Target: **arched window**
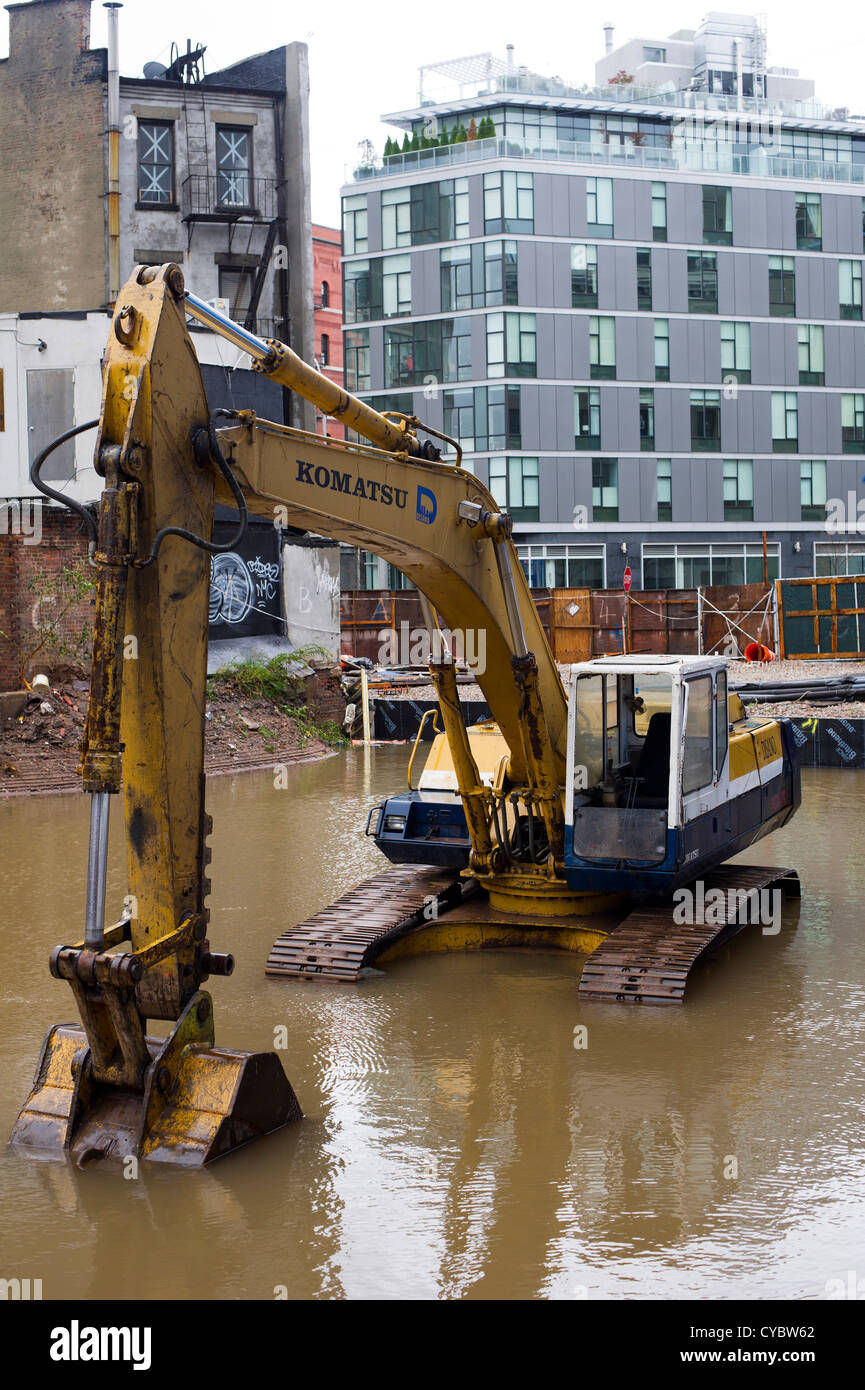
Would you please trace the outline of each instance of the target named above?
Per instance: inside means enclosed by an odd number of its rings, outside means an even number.
[[[320,359],[322,367],[329,365],[329,335],[323,332],[321,339]]]
[[[329,307],[329,283],[326,281],[322,281],[321,286],[321,307],[325,308]]]

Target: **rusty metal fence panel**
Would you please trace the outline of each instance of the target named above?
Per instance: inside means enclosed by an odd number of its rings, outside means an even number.
[[[417,590],[377,590],[342,590],[340,598],[341,653],[349,657],[364,657],[378,663],[380,651],[385,640],[382,636],[383,631],[393,631],[401,649],[402,643],[403,624],[407,624],[407,632],[426,631]],[[551,591],[546,589],[532,590],[532,596],[548,640],[550,636]]]
[[[780,656],[789,659],[831,659],[839,657],[856,658],[865,656],[865,575],[852,576],[824,576],[776,581],[779,621]]]

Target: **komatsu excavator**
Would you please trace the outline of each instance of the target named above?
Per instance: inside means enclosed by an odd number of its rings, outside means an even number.
[[[313,370],[279,341],[258,339],[186,292],[179,266],[137,267],[115,306],[104,363],[101,418],[61,437],[98,425],[94,465],[104,480],[97,519],[40,480],[47,449],[33,464],[32,479],[43,493],[79,511],[89,530],[97,583],[90,699],[81,758],[82,789],[91,797],[90,840],[83,939],[52,951],[50,972],[72,988],[81,1022],[53,1026],[45,1039],[33,1087],[13,1130],[12,1142],[23,1149],[89,1158],[136,1158],[198,1166],[300,1117],[300,1107],[275,1053],[246,1054],[216,1046],[208,976],[231,974],[233,959],[209,949],[207,905],[210,820],[204,804],[204,710],[211,555],[235,545],[250,513],[368,549],[393,563],[417,585],[430,631],[444,627],[485,632],[485,664],[475,673],[507,749],[493,780],[480,774],[460,710],[454,665],[446,651],[430,665],[472,848],[464,875],[492,915],[477,931],[488,942],[504,920],[545,946],[558,926],[563,939],[580,939],[580,914],[608,906],[620,879],[597,874],[588,890],[567,871],[574,814],[587,817],[579,848],[624,862],[629,821],[613,775],[623,775],[629,738],[616,709],[636,708],[632,668],[590,676],[569,740],[568,700],[512,543],[511,520],[477,478],[457,464],[442,461],[433,431],[412,417],[380,414]],[[308,398],[370,443],[327,439],[256,418],[252,411],[210,411],[186,317],[191,315],[251,354],[256,370]],[[105,899],[109,805],[123,793],[129,894],[122,916],[106,928]],[[759,751],[752,747],[758,806],[752,839],[793,812],[799,791],[779,735],[773,797],[761,813]],[[726,703],[712,730],[721,687],[710,662],[699,700],[701,756],[726,746]],[[668,851],[668,823],[655,804],[642,821],[643,859],[659,864]],[[676,749],[686,740],[680,671],[664,671],[670,768],[670,710]],[[581,728],[599,765],[596,797],[575,787],[573,758]],[[221,546],[210,541],[215,504],[237,508],[239,534]],[[170,1022],[168,1036],[147,1036],[150,1019]],[[439,896],[443,909],[462,899],[459,891]],[[596,926],[588,935],[597,945],[607,933]]]

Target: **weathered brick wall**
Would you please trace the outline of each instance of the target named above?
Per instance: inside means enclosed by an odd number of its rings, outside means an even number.
[[[319,720],[331,720],[341,725],[345,713],[346,701],[341,685],[341,674],[339,667],[315,672],[306,682],[306,698],[309,705],[314,711]]]
[[[36,0],[10,9],[10,54],[0,62],[0,131],[3,135],[0,173],[0,311],[96,309],[106,302],[105,263],[103,108],[104,50],[89,50],[90,0]]]
[[[64,569],[82,565],[87,558],[87,537],[77,517],[68,512],[44,508],[41,519],[42,535],[38,544],[30,544],[7,523],[0,527],[0,690],[18,689],[21,684],[21,669],[26,660],[26,674],[30,677],[38,671],[55,676],[71,665],[88,665],[88,652],[77,661],[49,643],[27,661],[28,655],[37,645],[45,618],[53,618],[64,606],[64,599],[57,586]],[[73,646],[82,632],[92,630],[93,594],[69,608],[57,625],[58,639]]]

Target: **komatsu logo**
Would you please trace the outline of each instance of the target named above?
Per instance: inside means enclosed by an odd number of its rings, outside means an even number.
[[[416,521],[431,525],[436,516],[437,504],[434,493],[425,486],[417,485]]]
[[[350,473],[320,465],[314,468],[311,464],[298,460],[296,481],[390,506],[394,505],[400,509],[405,509],[408,493],[406,489],[402,489],[367,478],[355,477]],[[435,515],[435,498],[429,493],[432,503],[432,515]],[[421,500],[418,496],[418,517],[420,518]],[[433,520],[431,515],[422,519]]]

